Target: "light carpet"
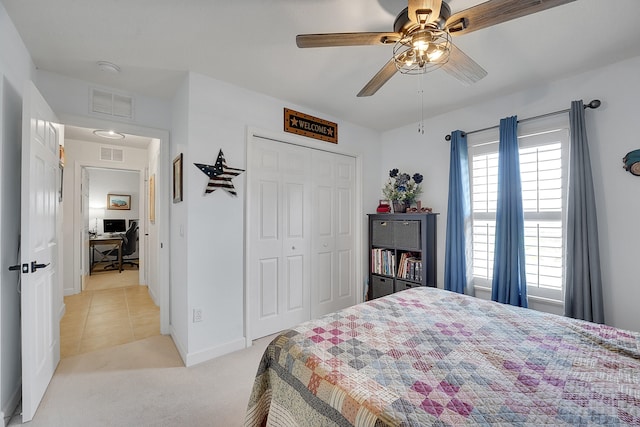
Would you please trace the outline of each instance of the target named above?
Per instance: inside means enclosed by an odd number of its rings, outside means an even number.
[[[260,358],[266,347],[275,336],[270,336],[255,341],[252,347],[205,362],[189,368],[185,368],[170,336],[157,336],[123,345],[63,359],[60,363],[34,418],[28,425],[34,427],[137,426],[241,426]],[[21,418],[19,414],[10,421],[9,426],[21,425]]]

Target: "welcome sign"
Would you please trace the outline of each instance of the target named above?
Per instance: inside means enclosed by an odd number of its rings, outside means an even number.
[[[335,123],[318,118],[286,108],[284,108],[284,130],[287,132],[305,136],[336,144],[338,143],[338,134],[337,124]]]

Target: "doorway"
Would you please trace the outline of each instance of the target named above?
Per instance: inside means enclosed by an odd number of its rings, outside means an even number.
[[[131,308],[131,312],[119,314],[138,317],[118,320],[124,325],[128,325],[135,340],[150,335],[149,326],[154,322],[159,333],[165,334],[169,332],[168,271],[168,258],[164,250],[168,227],[168,204],[155,202],[156,219],[152,224],[149,220],[149,177],[152,173],[155,177],[157,200],[167,200],[168,168],[164,166],[168,157],[168,133],[136,126],[106,123],[90,119],[66,120],[65,133],[65,149],[66,163],[63,205],[64,218],[63,237],[66,246],[63,255],[65,281],[64,296],[68,311],[81,307],[91,299],[91,304],[82,308],[85,321],[89,322],[90,307],[106,304]],[[122,273],[110,271],[95,275],[96,279],[104,281],[99,286],[100,299],[97,294],[83,295],[90,273],[89,231],[103,231],[103,222],[106,217],[121,220],[128,226],[135,220],[138,224],[138,254],[135,258],[136,268],[126,266]],[[97,197],[103,206],[97,206],[89,196],[89,176],[91,171],[102,174],[136,175],[134,189],[115,182],[104,186],[103,190],[131,196],[132,205],[137,209],[114,211],[106,209],[107,195]],[[94,129],[114,128],[125,135],[124,143],[91,138]],[[130,283],[145,285],[144,292],[135,292]],[[148,330],[140,332],[140,322],[144,323]],[[112,344],[121,344],[117,339]],[[102,181],[114,181],[107,178]]]
[[[124,264],[137,267],[139,278],[135,281],[146,285],[146,265],[144,257],[148,249],[145,237],[147,228],[146,215],[147,201],[145,181],[146,166],[142,169],[124,169],[128,165],[124,163],[123,168],[110,168],[81,166],[80,177],[80,211],[78,217],[81,223],[79,236],[80,252],[81,290],[87,289],[86,282],[90,280],[93,273],[112,271],[120,249],[124,260],[131,264]],[[106,277],[103,273],[100,277]]]

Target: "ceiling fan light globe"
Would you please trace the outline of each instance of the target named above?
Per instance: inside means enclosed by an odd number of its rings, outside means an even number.
[[[442,58],[445,53],[446,52],[439,47],[435,47],[435,48],[427,52],[427,56],[430,62],[434,62],[437,61]]]
[[[411,44],[414,50],[422,52],[426,51],[429,47],[433,39],[433,37],[429,28],[424,29],[414,32],[411,36]]]
[[[413,46],[416,51],[422,52],[427,51],[429,47],[429,43],[423,40],[416,40],[415,42],[414,40]]]

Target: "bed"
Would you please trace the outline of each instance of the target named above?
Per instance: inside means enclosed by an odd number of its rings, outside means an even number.
[[[348,426],[573,425],[640,425],[640,334],[606,326],[496,303],[433,288],[421,288],[407,290],[357,305],[300,325],[277,336],[266,349],[257,372],[245,419],[245,426]]]

